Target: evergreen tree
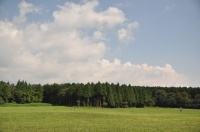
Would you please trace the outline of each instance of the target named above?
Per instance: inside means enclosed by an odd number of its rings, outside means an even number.
[[[113,87],[109,85],[107,85],[107,87],[108,93],[107,91],[108,95],[108,101],[109,107],[115,107],[115,100],[113,92]]]

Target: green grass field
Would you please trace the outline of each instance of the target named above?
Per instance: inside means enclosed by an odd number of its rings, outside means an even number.
[[[178,131],[183,131],[196,132],[200,131],[200,110],[187,109],[183,109],[183,111],[179,113],[179,109],[171,108],[118,108],[114,109],[104,108],[85,108],[81,107],[79,108],[75,107],[75,109],[70,107],[60,106],[51,106],[46,104],[44,105],[38,105],[26,106],[20,105],[20,107],[9,105],[4,107],[0,107],[0,132],[11,132],[9,131],[22,132],[26,131],[28,132],[33,131],[31,132],[39,131],[44,132],[46,131],[51,132],[64,131],[68,132],[73,131],[89,131],[94,132],[103,131],[119,131],[123,132],[142,131]]]

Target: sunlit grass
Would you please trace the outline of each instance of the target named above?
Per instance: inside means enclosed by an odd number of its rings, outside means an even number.
[[[26,131],[42,131],[40,132],[49,131],[89,131],[93,132],[102,131],[148,131],[190,131],[194,132],[200,131],[200,110],[184,109],[180,113],[178,109],[166,108],[121,108],[117,109],[99,108],[79,108],[75,108],[60,106],[41,106],[39,107],[0,107],[0,131],[6,132],[13,131],[17,131],[21,132]]]

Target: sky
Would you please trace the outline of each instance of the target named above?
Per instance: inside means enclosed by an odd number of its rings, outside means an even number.
[[[19,80],[25,80],[29,83],[39,83],[43,84],[50,83],[71,83],[104,82],[126,84],[145,86],[153,86],[200,87],[200,23],[200,2],[197,0],[121,0],[51,0],[0,0],[0,80],[15,83]]]

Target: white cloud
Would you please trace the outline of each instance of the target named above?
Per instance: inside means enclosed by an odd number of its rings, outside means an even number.
[[[95,7],[99,5],[97,1],[87,1],[83,4],[67,3],[63,6],[59,6],[59,10],[53,13],[53,20],[47,23],[32,23],[22,27],[8,21],[0,21],[0,76],[0,80],[15,82],[19,79],[24,79],[31,83],[51,83],[55,82],[59,83],[68,82],[95,82],[100,81],[105,82],[105,81],[117,83],[117,82],[135,85],[150,85],[172,86],[186,85],[185,82],[187,82],[185,77],[179,74],[168,63],[165,67],[155,66],[149,66],[146,64],[138,65],[127,62],[122,65],[121,60],[117,59],[112,62],[103,58],[108,48],[104,42],[105,38],[101,29],[112,28],[123,23],[126,19],[124,13],[117,8],[111,7],[100,12],[95,11]],[[127,26],[121,34],[126,34],[121,40],[130,40],[132,37],[132,31],[140,26],[138,22],[134,22],[127,25]],[[24,1],[20,4],[20,16],[24,16],[28,13],[34,12],[33,5],[29,3],[25,2],[25,6],[22,6]],[[84,32],[85,28],[95,31],[93,34],[88,34]]]
[[[157,66],[149,66],[146,64],[138,65],[127,62],[123,64],[121,64],[120,60],[116,59],[115,59],[113,63],[109,62],[109,60],[103,60],[100,62],[101,64],[98,71],[95,75],[97,76],[93,78],[99,78],[99,80],[117,83],[118,82],[135,85],[157,86],[174,86],[187,85],[187,78],[180,74],[176,73],[174,69],[170,66],[172,65],[167,64],[163,67]]]
[[[139,24],[136,20],[135,22],[128,24],[126,28],[121,28],[123,29],[118,30],[118,39],[123,42],[125,42],[134,41],[135,39],[133,34],[133,30],[137,29],[138,27],[139,29]]]
[[[95,9],[98,5],[98,2],[96,1],[89,1],[83,4],[83,5],[71,3],[65,3],[65,5],[63,6],[58,6],[60,10],[54,12],[53,15],[55,22],[57,25],[61,26],[61,28],[73,29],[88,28],[95,28],[101,29],[108,28],[112,28],[117,25],[123,23],[125,20],[125,16],[123,12],[117,8],[113,7],[110,7],[106,10],[100,12],[96,12]]]
[[[25,2],[27,1],[23,1],[18,5],[20,6],[18,6],[20,10],[19,11],[20,14],[18,14],[20,15],[13,18],[13,22],[16,24],[20,24],[26,22],[26,14],[31,13],[36,13],[40,11],[39,8],[30,3]]]
[[[95,31],[93,34],[93,39],[96,40],[106,40],[106,39],[103,34],[103,33],[99,31]]]

